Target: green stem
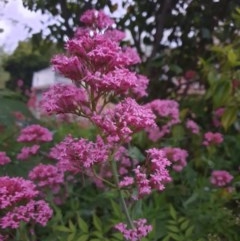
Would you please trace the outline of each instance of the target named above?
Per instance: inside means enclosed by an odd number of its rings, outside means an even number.
[[[109,186],[113,188],[116,188],[115,185],[114,185],[105,179],[100,177],[96,172],[93,166],[92,169],[94,176],[98,179],[102,181]]]
[[[134,225],[130,216],[125,200],[123,195],[123,191],[120,189],[119,184],[119,179],[118,175],[116,162],[112,159],[109,161],[111,162],[111,166],[112,170],[115,183],[116,187],[117,185],[117,191],[118,189],[121,204],[125,215],[127,220],[128,225],[132,228],[130,229],[134,229]]]

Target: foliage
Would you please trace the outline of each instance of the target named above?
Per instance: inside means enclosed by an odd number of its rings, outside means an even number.
[[[48,27],[50,30],[49,39],[56,38],[58,43],[63,44],[65,36],[72,37],[74,32],[72,26],[79,26],[79,17],[83,11],[89,8],[103,9],[105,7],[115,14],[121,8],[127,9],[124,15],[117,18],[117,23],[120,29],[127,29],[130,34],[132,43],[144,61],[141,65],[141,72],[147,75],[151,79],[149,99],[160,98],[164,98],[177,91],[178,87],[173,82],[173,77],[183,75],[189,70],[197,71],[199,58],[209,58],[212,52],[207,48],[217,40],[224,44],[233,37],[239,26],[235,22],[232,14],[236,7],[240,6],[240,1],[229,1],[225,0],[213,1],[206,0],[200,1],[166,0],[159,2],[155,0],[143,0],[125,1],[111,5],[111,1],[68,1],[68,0],[44,2],[40,0],[23,0],[24,6],[35,11],[49,12],[54,16],[60,16],[60,21]],[[203,83],[198,78],[193,81]]]
[[[0,47],[0,77],[1,75],[0,80],[0,89],[1,89],[5,88],[5,82],[8,81],[9,77],[9,73],[3,68],[3,64],[4,60],[7,56],[7,55]]]
[[[177,86],[176,91],[170,93],[171,97],[179,100],[180,105],[179,122],[174,124],[166,135],[156,141],[149,140],[146,131],[136,133],[133,137],[133,142],[124,144],[128,151],[128,157],[132,160],[138,160],[140,165],[144,166],[145,157],[144,150],[154,148],[177,147],[188,151],[187,165],[181,171],[171,170],[172,182],[167,184],[165,189],[162,193],[154,192],[135,203],[130,199],[128,190],[123,193],[131,210],[131,218],[136,219],[143,216],[153,225],[153,230],[148,237],[140,239],[144,241],[224,241],[228,240],[238,241],[240,237],[238,232],[240,223],[239,210],[239,189],[240,185],[239,162],[240,154],[239,143],[240,139],[238,118],[239,100],[239,67],[239,58],[238,39],[234,39],[231,44],[223,41],[218,45],[209,45],[205,58],[200,58],[199,72],[191,73],[191,78],[185,75],[181,76],[181,71],[176,64],[173,74],[168,72],[170,79],[172,75],[185,80],[200,80],[206,91],[194,93],[183,90]],[[92,178],[79,173],[74,182],[66,182],[66,188],[68,195],[64,202],[58,205],[53,201],[51,193],[47,197],[54,210],[54,216],[47,226],[35,228],[36,235],[39,239],[48,240],[90,241],[105,240],[117,241],[124,240],[121,234],[117,233],[112,227],[124,218],[123,210],[118,200],[118,191],[107,187],[100,189],[92,183]],[[21,162],[15,157],[22,146],[14,140],[20,130],[16,126],[16,133],[12,133],[9,129],[4,130],[2,136],[9,136],[0,144],[1,151],[6,151],[12,159],[12,163],[7,164],[1,171],[5,174],[13,176],[18,175],[27,177],[27,173],[39,162],[53,163],[46,154],[53,145],[60,142],[66,134],[70,133],[77,138],[83,137],[93,141],[95,135],[101,133],[100,128],[84,128],[77,118],[75,123],[64,123],[48,120],[42,124],[49,127],[54,135],[53,142],[43,144],[41,152],[29,161]],[[211,181],[213,170],[227,170],[234,178],[230,182],[217,186]],[[213,142],[208,145],[203,144],[206,132],[223,133],[223,142]],[[194,120],[199,129],[195,134],[186,124],[189,119]],[[165,116],[157,123],[160,127],[169,122],[170,116]],[[153,63],[157,69],[165,62],[160,58]],[[22,235],[30,229],[24,225],[18,232]],[[238,23],[239,10],[234,13],[235,27]],[[174,49],[166,62],[175,57]],[[189,60],[196,57],[187,51]],[[214,4],[208,1],[210,8]],[[92,103],[90,108],[97,108]],[[231,19],[230,13],[225,12]],[[76,107],[75,103],[69,107]],[[91,101],[95,98],[93,93]],[[57,93],[52,97],[57,98]],[[220,5],[224,1],[219,1]],[[211,31],[216,31],[215,27]],[[167,158],[171,159],[171,155]]]
[[[55,45],[51,42],[43,41],[39,44],[37,48],[32,46],[32,40],[25,42],[20,42],[17,48],[12,55],[8,56],[4,62],[4,69],[10,73],[10,77],[8,82],[7,87],[13,90],[17,90],[17,81],[22,80],[24,84],[24,89],[30,89],[32,80],[33,72],[40,70],[49,66],[50,57],[57,52]]]

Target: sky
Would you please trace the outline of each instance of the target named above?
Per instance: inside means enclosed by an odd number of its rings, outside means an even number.
[[[22,0],[8,0],[8,4],[4,4],[4,0],[0,0],[0,27],[4,31],[0,33],[0,46],[4,48],[6,52],[12,52],[17,46],[19,41],[25,40],[26,38],[32,36],[29,32],[29,28],[33,28],[31,33],[35,33],[46,28],[48,21],[51,18],[47,15],[43,15],[39,12],[32,12],[23,7]],[[50,20],[53,21],[55,20]]]
[[[4,4],[4,0],[0,0],[0,29],[4,29],[4,31],[0,33],[0,47],[4,47],[5,51],[10,53],[14,51],[18,44],[18,42],[24,40],[32,34],[40,31],[41,30],[47,31],[47,25],[53,22],[58,20],[53,18],[53,17],[47,14],[43,15],[40,11],[36,12],[32,12],[29,10],[23,7],[22,0],[6,0],[9,2],[6,4]],[[125,13],[123,9],[118,9],[117,13],[112,17],[117,17]],[[122,2],[122,0],[112,0],[113,3],[118,3]],[[29,28],[32,28],[31,34],[29,32]],[[133,0],[128,0],[129,4]],[[110,12],[106,10],[106,13],[109,14]]]
[[[50,15],[45,14],[43,15],[40,11],[36,12],[32,12],[29,10],[23,7],[22,0],[6,0],[9,2],[6,4],[4,4],[4,0],[0,0],[0,29],[3,29],[4,31],[0,33],[0,47],[3,47],[7,53],[12,53],[17,46],[19,41],[25,40],[33,34],[38,32],[43,29],[46,34],[48,32],[47,28],[48,24],[57,21],[61,19],[55,19]],[[120,8],[121,4],[120,3],[124,0],[112,0],[113,3],[118,3],[119,8],[111,17],[118,17],[124,15],[125,9]],[[162,40],[163,43],[166,42],[166,37],[167,39],[168,32],[166,31]],[[127,0],[128,3],[131,4],[133,0]],[[106,9],[104,9],[107,14],[111,13]],[[31,27],[31,32],[28,31]],[[45,1],[51,1],[47,0]]]

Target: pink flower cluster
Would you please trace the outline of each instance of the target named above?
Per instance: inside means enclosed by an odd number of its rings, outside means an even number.
[[[116,151],[114,155],[114,159],[117,163],[119,178],[123,178],[122,179],[119,184],[120,187],[124,187],[132,185],[134,182],[134,178],[128,176],[132,171],[132,170],[136,165],[139,161],[130,158],[129,155],[128,151],[125,147],[121,146]],[[107,179],[112,178],[113,174],[108,162],[103,162],[105,163],[101,163],[98,170],[101,177]],[[101,188],[105,187],[103,182],[101,181],[103,180],[98,179],[93,176],[94,183],[95,183],[97,187]]]
[[[11,162],[10,158],[9,158],[5,152],[0,152],[0,166],[5,165]]]
[[[167,169],[167,167],[171,165],[170,161],[168,161],[163,151],[155,148],[153,148],[146,151],[148,155],[148,170],[147,168],[138,166],[138,167],[134,169],[136,181],[138,189],[138,198],[142,198],[143,196],[148,195],[152,192],[152,189],[155,189],[159,191],[163,191],[165,189],[165,185],[170,182],[172,180]]]
[[[215,170],[211,173],[211,177],[210,180],[211,184],[217,187],[224,187],[228,185],[233,179],[233,176],[228,172],[224,170]]]
[[[107,146],[104,143],[101,137],[97,137],[95,142],[89,141],[83,138],[79,139],[68,136],[60,143],[52,149],[51,156],[59,161],[57,165],[62,172],[68,171],[72,172],[76,174],[77,173],[84,172],[90,168],[95,164],[101,163],[107,160],[109,155]]]
[[[48,129],[37,124],[32,124],[34,125],[27,126],[26,128],[22,129],[18,138],[17,139],[18,142],[22,142],[31,143],[33,142],[38,143],[49,142],[53,140],[52,134]]]
[[[221,133],[218,133],[208,132],[204,134],[204,138],[203,145],[208,146],[213,145],[217,145],[222,143],[223,141],[223,137]]]
[[[95,111],[99,101],[104,98],[104,102],[109,102],[109,95],[127,95],[132,94],[139,98],[147,95],[146,90],[148,83],[148,79],[129,70],[129,66],[139,63],[140,59],[136,51],[128,47],[123,49],[118,42],[121,41],[125,34],[110,27],[114,22],[101,11],[89,10],[81,17],[81,21],[86,24],[86,28],[79,28],[76,33],[74,38],[68,41],[66,44],[67,55],[57,55],[51,60],[54,69],[62,75],[72,80],[74,85],[64,86],[60,85],[53,87],[45,93],[41,102],[44,111],[49,114],[56,113],[71,113],[88,116]],[[82,108],[87,106],[89,112],[85,114]]]
[[[192,120],[188,119],[186,123],[186,128],[190,130],[193,134],[199,134],[200,130],[200,129],[197,123]]]
[[[76,88],[76,87],[72,85],[61,84],[57,84],[51,87],[50,87],[48,91],[43,94],[43,98],[41,102],[41,106],[44,113],[49,114],[60,114],[65,113],[86,114],[85,112],[87,111],[86,106],[87,99],[85,91],[83,88]]]
[[[152,110],[155,115],[157,116],[157,120],[161,121],[161,122],[160,126],[153,126],[149,128],[145,128],[148,133],[148,135],[149,139],[155,142],[170,132],[171,127],[176,124],[180,122],[179,115],[179,107],[178,103],[172,100],[154,100],[145,106]],[[165,119],[165,123],[162,123],[164,119]]]
[[[17,155],[17,159],[22,160],[26,160],[30,157],[37,154],[40,148],[40,146],[38,145],[34,145],[30,147],[24,147],[20,150],[22,151]]]
[[[34,222],[38,223],[42,225],[46,225],[47,221],[52,217],[52,211],[48,205],[45,201],[39,201],[35,200],[39,194],[37,190],[35,185],[30,181],[18,177],[12,178],[6,176],[4,177],[0,177],[0,208],[1,214],[0,223],[0,227],[5,228],[11,228],[15,229],[19,227],[21,221],[26,222]]]
[[[9,236],[8,235],[4,235],[4,236],[0,234],[0,241],[8,241],[9,240]]]
[[[123,223],[117,223],[119,224],[115,225],[115,229],[119,231],[123,235],[126,240],[133,241],[138,241],[147,236],[152,230],[152,226],[147,224],[147,220],[145,219],[140,219],[133,221],[134,227],[135,228],[131,229],[127,228],[127,225]]]
[[[81,16],[80,21],[87,25],[87,26],[94,27],[100,29],[108,28],[108,27],[113,25],[114,23],[114,21],[110,18],[102,11],[98,11],[94,9],[90,10],[85,11],[83,15]]]
[[[103,130],[107,137],[109,143],[122,141],[123,142],[128,142],[131,140],[131,136],[136,132],[146,128],[155,127],[155,116],[150,109],[146,107],[138,105],[135,100],[130,98],[126,98],[112,109],[108,110],[104,115],[96,115],[92,117],[92,121],[99,127]]]
[[[30,223],[34,222],[39,224],[42,226],[46,226],[47,223],[52,216],[53,212],[52,210],[46,202],[42,200],[37,201],[31,200],[26,205],[22,205],[12,208],[14,209],[10,212],[6,212],[8,213],[0,220],[0,226],[3,228],[10,228],[15,229],[19,228],[20,224],[20,222]]]
[[[29,172],[29,179],[36,183],[36,184],[42,192],[45,189],[51,189],[52,192],[55,193],[59,191],[61,184],[63,184],[64,180],[64,176],[63,172],[59,171],[59,170],[56,166],[48,164],[49,165],[40,164],[36,166]]]
[[[213,114],[213,123],[215,127],[219,127],[221,126],[221,122],[220,119],[223,115],[225,110],[225,108],[219,108],[215,110]]]
[[[179,148],[169,147],[165,147],[160,150],[164,151],[166,156],[168,160],[172,162],[172,168],[177,172],[183,171],[181,170],[187,165],[187,161],[186,160],[188,156],[188,152],[186,150]]]

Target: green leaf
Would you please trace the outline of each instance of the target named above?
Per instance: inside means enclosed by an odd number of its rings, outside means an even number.
[[[236,107],[233,107],[225,109],[223,116],[221,118],[221,122],[225,130],[226,130],[236,121],[238,110]]]
[[[168,223],[176,226],[177,225],[177,221],[175,220],[169,220]]]
[[[181,230],[185,230],[189,225],[190,221],[189,223],[189,220],[187,220],[183,222],[180,227]]]
[[[71,232],[75,233],[76,232],[76,228],[70,219],[69,221],[68,224],[69,222],[69,227],[71,231]]]
[[[93,223],[96,229],[100,231],[102,231],[102,224],[100,219],[94,214],[93,217]]]
[[[182,241],[183,240],[182,237],[174,233],[169,233],[169,234],[174,240],[178,241]]]
[[[217,107],[218,107],[222,106],[227,103],[228,100],[231,95],[231,85],[229,81],[222,81],[220,82],[219,82],[213,94],[213,100],[215,109]]]
[[[185,233],[185,236],[188,237],[192,235],[194,228],[194,226],[192,226],[188,228]]]
[[[172,226],[168,225],[167,228],[168,229],[173,232],[178,233],[180,232],[178,231],[180,231],[178,227],[174,226]]]
[[[227,58],[228,56],[228,60],[231,65],[235,65],[237,60],[237,55],[235,53],[233,49],[231,49],[228,51]]]
[[[169,241],[171,237],[172,236],[168,235],[161,241]]]
[[[89,235],[87,234],[83,234],[83,235],[79,237],[76,241],[87,241],[89,237]]]
[[[175,220],[177,220],[177,214],[175,210],[172,205],[170,205],[170,209],[169,209],[171,217]]]
[[[70,228],[63,226],[57,226],[53,227],[53,229],[58,231],[65,232],[71,232]]]
[[[111,200],[111,204],[113,212],[116,216],[118,218],[122,217],[122,212],[120,206],[115,202]]]
[[[181,223],[185,221],[187,219],[185,217],[181,217],[178,219],[178,223]]]
[[[118,239],[122,240],[123,239],[123,235],[120,233],[113,233],[111,236]]]
[[[133,146],[134,147],[130,147],[128,153],[129,157],[133,158],[131,159],[136,159],[141,162],[142,161],[146,160],[145,159],[145,157],[137,147]]]
[[[75,233],[73,233],[69,235],[67,239],[67,241],[74,241],[75,239]]]
[[[103,234],[102,233],[98,231],[95,231],[91,233],[92,235],[98,237],[99,238],[103,238]]]
[[[88,226],[86,222],[79,216],[79,213],[77,216],[77,220],[79,228],[83,231],[83,232],[88,233]]]

